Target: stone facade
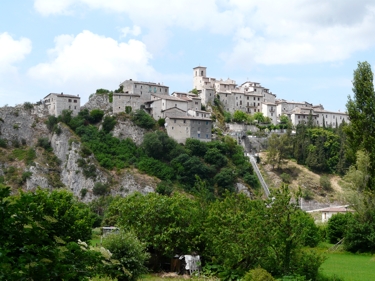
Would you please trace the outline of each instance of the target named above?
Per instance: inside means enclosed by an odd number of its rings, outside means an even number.
[[[184,144],[188,138],[193,138],[202,141],[206,142],[211,141],[211,137],[212,121],[210,118],[206,118],[186,116],[177,117],[167,116],[166,119],[166,129],[169,136],[173,138],[178,142]]]
[[[44,97],[43,101],[45,105],[48,109],[49,114],[57,117],[57,116],[61,115],[62,111],[65,110],[70,110],[72,111],[72,115],[74,116],[78,115],[78,114],[80,110],[80,98],[79,96],[60,94],[54,93],[50,93],[50,94],[45,97]]]
[[[141,108],[145,102],[151,101],[151,94],[158,94],[165,95],[169,96],[169,87],[158,83],[148,82],[134,81],[130,79],[126,80],[120,84],[120,89],[122,86],[123,92],[121,93],[113,93],[113,112],[115,113],[124,112],[126,106],[130,106],[132,109],[134,111]]]

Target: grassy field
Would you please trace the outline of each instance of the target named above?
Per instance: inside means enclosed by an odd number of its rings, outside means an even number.
[[[327,259],[321,267],[321,271],[327,276],[335,276],[343,278],[346,281],[371,281],[375,280],[375,256],[367,255],[362,255],[346,253],[327,253]]]

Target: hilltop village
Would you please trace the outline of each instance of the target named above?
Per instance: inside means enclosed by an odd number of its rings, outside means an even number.
[[[121,90],[114,93],[112,105],[113,113],[119,113],[128,110],[134,110],[142,109],[148,113],[156,120],[165,118],[165,127],[168,135],[180,143],[185,143],[186,139],[191,138],[198,139],[202,141],[210,141],[212,137],[212,125],[211,112],[203,110],[217,98],[222,104],[224,109],[232,114],[236,111],[241,111],[248,114],[261,113],[270,120],[273,125],[279,124],[281,116],[286,115],[294,126],[302,123],[306,123],[310,115],[314,124],[318,126],[330,126],[334,128],[344,122],[349,122],[347,113],[330,111],[324,109],[323,105],[314,105],[308,102],[288,101],[284,99],[277,99],[275,94],[257,82],[247,81],[239,85],[233,80],[229,79],[225,80],[207,77],[207,67],[198,66],[193,69],[193,90],[189,92],[174,92],[170,94],[169,87],[160,83],[136,81],[129,79],[119,85]],[[43,103],[47,106],[49,114],[56,116],[60,115],[63,110],[71,110],[73,115],[77,115],[80,110],[80,97],[71,95],[51,93],[44,98]]]

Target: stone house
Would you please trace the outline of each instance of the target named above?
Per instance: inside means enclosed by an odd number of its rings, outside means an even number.
[[[322,222],[326,222],[334,215],[339,213],[344,214],[347,212],[355,212],[352,210],[348,209],[348,205],[344,205],[346,206],[330,207],[319,210],[321,212],[322,218]]]
[[[72,115],[74,116],[78,115],[78,114],[80,110],[80,98],[77,94],[77,96],[73,95],[66,95],[62,93],[61,94],[55,93],[51,93],[44,97],[43,101],[44,105],[48,108],[48,111],[50,115],[58,116],[61,115],[62,111],[65,110],[70,110],[72,111]]]
[[[212,120],[209,118],[200,117],[184,116],[167,116],[165,125],[168,135],[174,139],[178,142],[184,144],[188,138],[193,138],[202,141],[206,142],[211,141]]]
[[[145,102],[145,110],[156,120],[166,117],[164,113],[167,110],[173,108],[177,108],[185,112],[185,116],[188,109],[188,101],[174,96],[155,94],[151,94],[151,100]]]
[[[124,112],[127,106],[131,107],[133,111],[141,108],[141,107],[144,103],[144,101],[139,97],[141,96],[136,94],[122,93],[113,93],[113,103],[112,101],[113,107],[113,113],[117,113]]]
[[[131,106],[133,111],[141,108],[144,104],[146,102],[151,100],[151,95],[154,94],[169,95],[169,87],[158,83],[149,82],[133,81],[132,78],[121,83],[120,86],[123,90],[123,93],[113,93],[113,112],[116,113],[123,112],[126,106]]]
[[[265,117],[267,117],[271,119],[272,124],[277,124],[277,123],[276,104],[274,103],[267,102],[263,102],[262,105],[262,111],[261,111]]]

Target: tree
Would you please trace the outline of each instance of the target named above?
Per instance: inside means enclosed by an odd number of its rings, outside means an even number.
[[[117,122],[115,117],[105,116],[104,119],[102,126],[103,131],[107,133],[108,133],[113,130],[113,129]]]
[[[108,211],[108,217],[111,213],[120,214],[117,218],[117,225],[121,226],[127,231],[133,231],[143,244],[144,242],[149,252],[157,255],[159,259],[164,255],[171,256],[177,253],[187,253],[193,251],[200,251],[202,246],[201,241],[200,229],[203,219],[198,202],[188,196],[178,193],[174,194],[170,197],[165,196],[155,193],[151,193],[144,195],[136,193],[113,202],[116,204],[111,205]]]
[[[82,203],[77,202],[74,198],[72,193],[64,190],[56,190],[51,192],[39,189],[35,192],[21,192],[16,196],[10,196],[10,188],[0,185],[0,241],[0,280],[83,280],[88,277],[95,275],[97,266],[100,261],[100,254],[81,247],[79,239],[87,241],[91,238],[91,230],[94,218],[88,208]]]
[[[148,114],[143,110],[140,109],[135,111],[132,117],[133,122],[138,126],[145,129],[152,129],[155,125],[156,123],[154,119]]]
[[[348,229],[348,221],[350,217],[352,214],[351,213],[341,214],[339,213],[334,215],[328,220],[327,229],[327,236],[329,243],[331,243],[335,244],[345,237],[346,230]]]
[[[121,231],[120,232],[107,235],[103,240],[103,246],[110,251],[112,263],[105,263],[103,273],[117,279],[119,281],[135,281],[139,278],[141,274],[148,273],[145,264],[150,255],[146,252],[145,245],[141,243],[133,233]]]
[[[247,119],[247,114],[240,110],[236,110],[233,115],[233,121],[238,123],[242,123],[246,121],[247,121],[248,117]]]
[[[354,95],[353,98],[349,95],[347,105],[347,109],[350,121],[346,131],[348,137],[349,149],[349,155],[354,159],[356,150],[364,150],[368,153],[370,160],[370,178],[366,186],[370,190],[375,190],[375,145],[374,147],[375,139],[375,95],[373,83],[373,73],[371,69],[371,65],[367,62],[359,62],[357,68],[354,72],[353,83],[353,91]]]
[[[291,194],[287,185],[282,185],[282,187],[274,192],[267,203],[268,207],[265,214],[267,223],[266,224],[267,236],[270,253],[261,266],[274,275],[286,275],[296,273],[302,275],[306,275],[307,279],[311,279],[315,280],[319,267],[323,261],[323,258],[312,252],[303,252],[301,248],[305,245],[313,246],[317,244],[318,230],[314,223],[314,220],[310,216],[305,214],[299,207],[298,202],[298,197]]]
[[[219,149],[215,148],[210,148],[206,153],[204,157],[205,162],[215,166],[218,168],[220,168],[226,166],[228,161],[227,162],[227,158],[222,154],[221,153]]]
[[[215,263],[221,265],[223,273],[237,271],[240,276],[250,269],[259,265],[262,259],[267,256],[267,246],[268,242],[264,226],[265,225],[264,214],[266,208],[261,200],[251,200],[242,194],[234,194],[226,193],[225,198],[220,201],[218,200],[210,205],[207,218],[204,223],[204,235],[207,242],[207,256],[211,258]]]
[[[291,147],[289,135],[287,134],[280,135],[276,134],[272,134],[268,139],[267,158],[267,162],[273,166],[273,168],[277,165],[278,168],[280,168],[284,161],[289,157],[290,157],[291,151]]]
[[[262,112],[257,112],[253,114],[254,119],[258,121],[259,123],[263,123],[265,120],[265,118]]]

